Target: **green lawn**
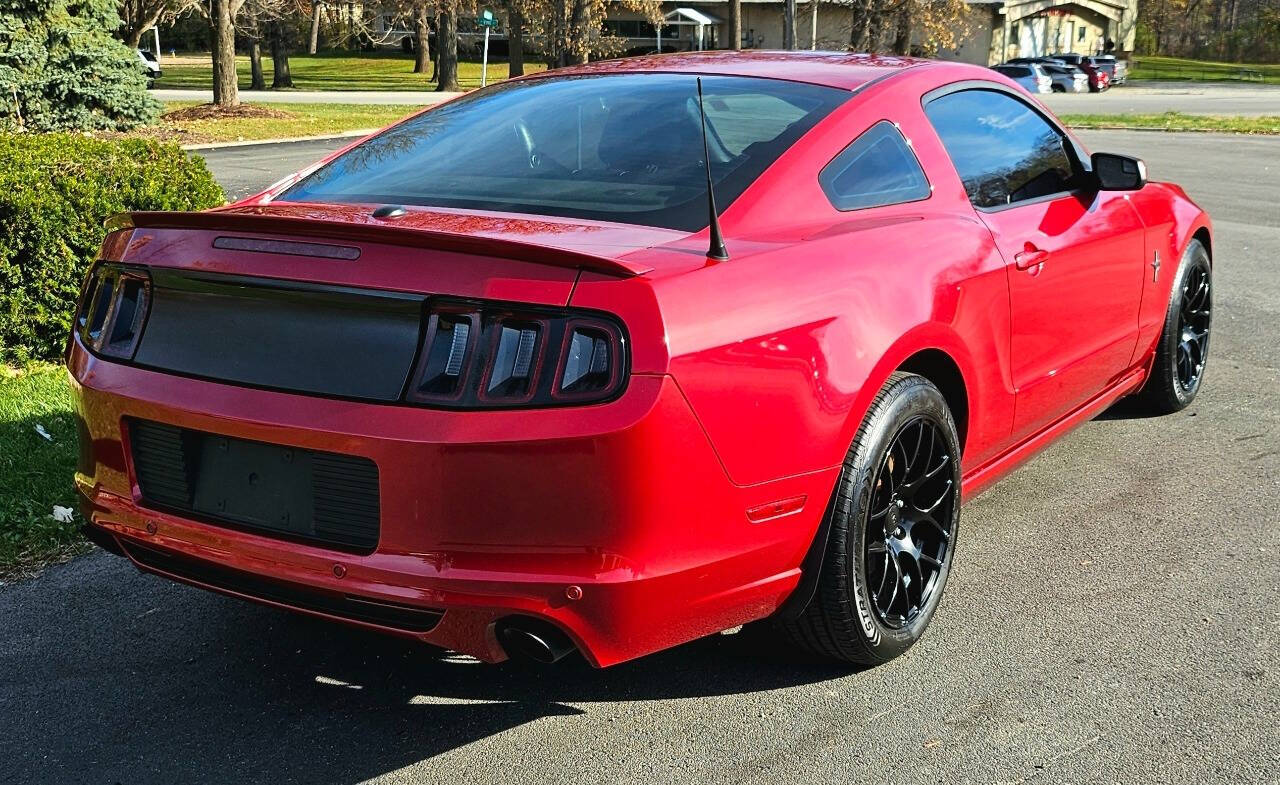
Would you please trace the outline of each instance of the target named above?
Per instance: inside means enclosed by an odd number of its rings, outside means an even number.
[[[1177,112],[1168,112],[1157,114],[1062,114],[1059,118],[1069,126],[1076,128],[1127,128],[1172,131],[1206,131],[1249,134],[1280,134],[1280,116],[1216,116],[1190,115]]]
[[[420,106],[398,105],[291,104],[271,105],[279,117],[239,117],[212,119],[180,120],[162,119],[160,127],[142,130],[139,135],[157,135],[183,143],[202,143],[259,140],[324,135],[356,130],[381,128],[419,110]],[[165,112],[197,105],[193,102],[166,102]]]
[[[69,522],[54,519],[54,506],[76,509],[73,481],[77,451],[77,433],[65,369],[51,364],[37,364],[17,370],[0,366],[0,580],[20,576],[41,565],[68,556],[85,547],[78,532],[80,521],[78,509]],[[37,425],[51,437],[52,441],[39,434]]]
[[[1237,81],[1242,79],[1244,70],[1260,72],[1262,76],[1260,83],[1280,84],[1280,64],[1248,64],[1213,62],[1161,56],[1134,56],[1131,61],[1130,77],[1134,79],[1182,80],[1199,81]]]
[[[413,57],[402,53],[323,53],[315,55],[294,55],[290,57],[290,68],[295,88],[301,90],[433,90],[436,84],[425,75],[413,74]],[[157,88],[182,89],[210,89],[212,81],[212,65],[208,55],[187,55],[162,63],[163,77],[154,83]],[[477,62],[460,62],[459,67],[459,81],[464,88],[480,87],[482,66]],[[250,83],[250,68],[247,56],[237,57],[240,89],[246,90]],[[488,69],[489,82],[505,79],[508,74],[508,64],[504,62],[490,62]],[[266,84],[271,84],[273,70],[270,58],[266,57],[263,62]],[[546,66],[542,63],[526,62],[526,73],[543,70]]]

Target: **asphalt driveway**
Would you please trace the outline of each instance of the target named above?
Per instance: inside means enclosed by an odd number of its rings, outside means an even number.
[[[866,672],[779,659],[751,632],[713,637],[602,672],[571,661],[549,670],[511,664],[496,667],[209,594],[140,574],[120,559],[99,552],[0,591],[0,776],[4,782],[176,783],[532,782],[1275,782],[1280,755],[1280,286],[1280,139],[1099,131],[1083,135],[1092,147],[1146,156],[1153,177],[1179,180],[1215,217],[1216,311],[1207,385],[1193,407],[1169,418],[1142,418],[1122,406],[1087,424],[964,508],[957,560],[942,607],[925,639],[901,660]],[[322,153],[325,144],[216,150],[207,159],[232,192],[254,190]]]

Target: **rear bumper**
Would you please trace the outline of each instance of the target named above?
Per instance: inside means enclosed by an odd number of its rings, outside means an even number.
[[[836,468],[745,487],[732,484],[674,380],[666,376],[634,376],[622,398],[607,404],[569,409],[527,411],[453,412],[335,400],[243,388],[168,375],[95,359],[74,342],[68,359],[84,440],[76,480],[96,540],[116,544],[142,569],[214,590],[410,637],[494,661],[505,658],[493,628],[504,617],[527,614],[564,629],[594,665],[610,665],[770,614],[796,586],[802,561],[836,477]],[[150,509],[141,498],[128,450],[127,418],[140,418],[223,435],[370,458],[378,466],[382,524],[377,549],[363,556],[274,538]],[[806,502],[774,519],[759,509],[798,496]],[[415,610],[434,623],[409,624]],[[372,602],[381,615],[362,614]]]

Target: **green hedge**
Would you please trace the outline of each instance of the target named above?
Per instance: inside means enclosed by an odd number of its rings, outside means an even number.
[[[109,215],[126,210],[198,210],[222,204],[225,197],[201,158],[186,155],[177,145],[140,140],[105,141],[72,134],[0,134],[0,362],[19,363],[32,359],[56,359],[64,347],[80,286],[105,234],[102,223]]]

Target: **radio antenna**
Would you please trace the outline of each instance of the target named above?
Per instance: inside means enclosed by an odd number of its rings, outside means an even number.
[[[706,258],[721,262],[729,260],[729,256],[722,237],[714,194],[709,151],[707,125],[703,101],[702,79],[698,76],[697,81],[698,105],[701,124],[709,215],[709,247]]]

